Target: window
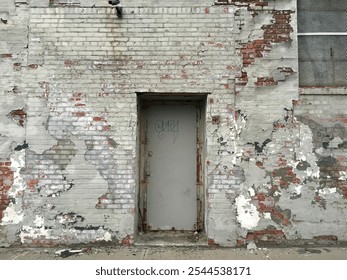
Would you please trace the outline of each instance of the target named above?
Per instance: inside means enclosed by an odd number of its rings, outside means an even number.
[[[347,85],[347,0],[297,0],[298,10],[298,34],[299,68],[299,84],[303,87],[341,87]]]

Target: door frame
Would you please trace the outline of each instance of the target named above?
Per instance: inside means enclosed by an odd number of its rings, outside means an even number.
[[[205,228],[205,182],[204,178],[205,170],[204,160],[205,152],[205,133],[206,105],[207,94],[181,94],[177,95],[169,94],[150,94],[138,94],[138,123],[139,127],[138,132],[139,133],[138,142],[139,170],[138,175],[137,206],[137,219],[138,231],[143,232],[151,231],[151,230],[147,222],[147,189],[148,185],[146,168],[148,151],[147,142],[147,110],[152,105],[158,105],[162,104],[167,105],[184,105],[186,104],[195,105],[197,109],[196,124],[197,122],[196,141],[196,176],[195,183],[196,187],[197,201],[196,205],[197,209],[197,218],[195,230],[202,232]]]

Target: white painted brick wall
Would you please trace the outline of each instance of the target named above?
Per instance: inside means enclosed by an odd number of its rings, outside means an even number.
[[[210,93],[206,99],[204,181],[206,185],[205,229],[210,244],[235,245],[261,238],[269,240],[285,237],[291,239],[337,234],[329,226],[345,201],[343,179],[337,179],[338,187],[335,194],[326,194],[328,190],[322,188],[320,179],[296,168],[305,153],[313,173],[319,173],[318,159],[326,159],[328,153],[339,163],[334,165],[340,177],[344,178],[345,150],[336,146],[345,142],[345,89],[338,89],[332,98],[305,95],[299,99],[297,78],[296,1],[269,1],[267,6],[257,6],[254,1],[248,6],[226,5],[213,5],[214,1],[195,1],[123,0],[124,17],[118,20],[113,8],[105,0],[80,0],[71,5],[50,5],[47,0],[31,0],[28,5],[14,5],[14,1],[1,1],[0,10],[8,12],[8,23],[0,22],[0,83],[0,93],[3,97],[0,106],[0,161],[5,167],[10,161],[13,174],[20,174],[10,196],[18,203],[5,205],[14,216],[4,210],[6,223],[12,223],[10,227],[0,226],[0,233],[8,238],[0,244],[15,242],[17,230],[22,242],[45,245],[114,239],[127,245],[136,234],[138,174],[138,113],[136,93]],[[8,114],[15,109],[23,109],[26,113],[25,127],[20,126]],[[265,40],[266,30],[272,31],[281,28],[285,40],[275,36]],[[338,238],[343,238],[347,229],[345,221],[339,219]],[[326,137],[331,148],[312,154],[313,147],[320,147]],[[25,141],[29,146],[25,151],[25,161],[18,160],[24,151],[16,151]],[[318,224],[318,217],[324,217],[325,222],[313,231],[307,225]],[[293,200],[293,193],[300,194],[302,198]],[[315,124],[310,116],[318,117],[319,123]],[[329,173],[322,166],[322,176]],[[298,116],[293,118],[293,105]],[[4,198],[8,196],[1,185]],[[287,219],[288,209],[291,216]]]

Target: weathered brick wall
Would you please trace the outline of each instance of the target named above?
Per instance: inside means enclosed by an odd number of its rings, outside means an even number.
[[[116,241],[128,245],[136,237],[138,177],[138,123],[137,93],[209,93],[206,101],[204,177],[206,193],[205,212],[205,228],[209,244],[234,245],[255,241],[287,242],[291,240],[345,240],[346,232],[346,121],[345,103],[346,89],[298,91],[297,41],[296,36],[296,1],[198,1],[177,1],[174,6],[166,1],[128,1],[123,3],[124,18],[120,19],[106,1],[83,0],[66,3],[59,1],[32,0],[27,5],[8,0],[0,9],[6,12],[0,26],[0,66],[0,93],[2,98],[0,108],[0,244],[9,245],[18,239],[23,243],[41,245],[103,241]]]
[[[81,242],[127,238],[134,235],[135,227],[137,164],[136,153],[137,115],[136,92],[189,92],[193,93],[212,92],[211,99],[217,100],[209,107],[210,117],[227,111],[224,101],[231,105],[232,95],[229,88],[233,85],[228,81],[234,78],[238,71],[239,58],[234,47],[233,28],[234,10],[221,7],[172,7],[124,8],[124,19],[118,19],[113,8],[49,7],[45,8],[31,7],[30,12],[28,40],[28,61],[22,77],[27,83],[27,116],[25,125],[26,131],[26,167],[22,169],[24,193],[25,214],[18,225],[22,243],[47,244]],[[23,71],[24,65],[18,65],[19,71]]]

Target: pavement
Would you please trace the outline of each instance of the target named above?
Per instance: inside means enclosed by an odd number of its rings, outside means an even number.
[[[248,248],[229,248],[198,246],[155,246],[135,245],[127,247],[115,245],[116,246],[104,246],[82,245],[71,247],[59,247],[37,248],[17,246],[0,248],[0,260],[99,260],[347,260],[347,247],[337,246],[316,247],[312,246],[298,247],[289,247],[273,248],[250,246]]]

